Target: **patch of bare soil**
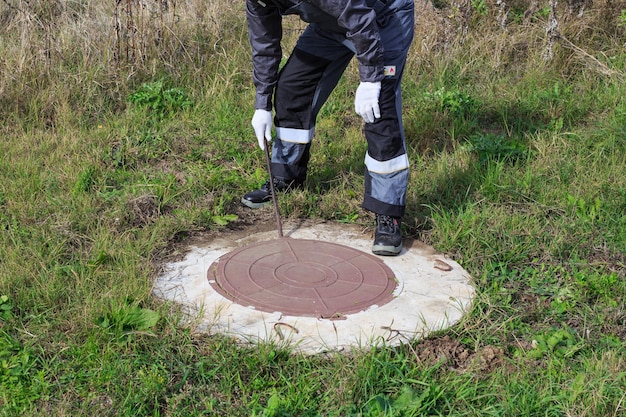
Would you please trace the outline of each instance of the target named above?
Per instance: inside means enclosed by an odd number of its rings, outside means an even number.
[[[431,366],[441,364],[451,369],[462,371],[471,371],[476,372],[489,373],[503,365],[505,357],[503,350],[497,347],[488,345],[475,352],[471,351],[458,341],[447,336],[439,338],[424,340],[417,345],[414,349],[417,361]]]
[[[163,263],[174,262],[182,260],[191,247],[218,239],[223,238],[234,241],[247,236],[270,231],[278,229],[272,205],[270,204],[266,206],[258,209],[251,209],[242,205],[236,207],[233,214],[237,214],[237,219],[225,226],[211,230],[191,231],[175,236],[161,252],[158,257],[157,263]],[[288,219],[282,218],[281,220],[284,224]]]
[[[234,232],[245,230],[246,234],[252,234],[264,232],[272,230],[277,230],[277,225],[273,207],[270,203],[266,206],[259,209],[251,209],[242,205],[238,206],[235,213],[238,217],[237,221],[230,223],[228,227],[221,231],[230,234]],[[281,219],[281,221],[285,221],[285,219]]]
[[[157,201],[157,197],[153,195],[143,195],[128,201],[127,208],[132,215],[131,224],[136,227],[142,227],[154,221],[160,214],[160,209]]]

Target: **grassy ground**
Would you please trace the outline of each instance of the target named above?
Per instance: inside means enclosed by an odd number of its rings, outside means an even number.
[[[231,416],[617,416],[626,414],[625,312],[626,278],[626,171],[625,3],[616,1],[578,2],[501,2],[486,1],[417,3],[417,34],[405,79],[405,121],[412,173],[404,233],[454,257],[472,274],[478,295],[471,313],[454,328],[397,348],[315,357],[298,356],[273,345],[246,347],[222,336],[197,333],[175,305],[166,305],[151,295],[152,281],[162,261],[176,254],[188,237],[273,221],[270,211],[249,212],[238,205],[240,195],[265,181],[264,161],[249,126],[254,96],[242,3],[187,1],[110,2],[1,0],[0,5],[0,321],[0,415]],[[360,209],[364,148],[360,123],[350,104],[358,75],[353,65],[321,114],[306,187],[280,200],[283,216],[354,222],[371,228],[373,217]],[[288,19],[285,51],[303,25]]]

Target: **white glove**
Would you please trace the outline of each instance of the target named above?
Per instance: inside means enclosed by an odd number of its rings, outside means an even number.
[[[254,114],[251,123],[255,132],[259,145],[262,150],[265,150],[265,138],[269,143],[272,139],[271,130],[273,124],[272,115],[271,111],[261,109],[257,109]]]
[[[363,118],[366,123],[373,123],[376,118],[380,118],[379,96],[381,88],[381,82],[361,82],[356,91],[355,98],[355,111]]]

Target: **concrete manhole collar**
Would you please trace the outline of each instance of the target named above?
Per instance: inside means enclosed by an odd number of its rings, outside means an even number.
[[[469,275],[459,264],[418,241],[405,241],[405,249],[397,257],[376,257],[370,253],[372,236],[353,225],[329,223],[287,224],[283,225],[286,238],[276,239],[276,232],[240,233],[195,243],[187,249],[184,259],[167,264],[155,281],[154,292],[158,297],[181,304],[197,317],[198,331],[227,334],[247,342],[276,342],[289,345],[295,350],[308,354],[366,348],[376,345],[395,345],[424,337],[433,331],[444,329],[458,322],[471,305],[475,293]],[[374,289],[363,290],[356,282],[370,283],[375,282]],[[293,301],[293,294],[306,295],[299,301]],[[246,289],[247,286],[258,287],[258,291]],[[264,296],[271,294],[269,303]]]

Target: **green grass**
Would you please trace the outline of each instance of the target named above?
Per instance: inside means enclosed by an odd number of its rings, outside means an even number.
[[[563,40],[555,45],[553,60],[545,61],[547,4],[524,20],[524,6],[512,5],[506,35],[496,22],[497,8],[490,2],[471,2],[473,14],[466,16],[443,1],[435,9],[419,4],[417,35],[405,76],[404,119],[412,170],[404,232],[455,258],[471,274],[478,295],[470,313],[454,327],[401,346],[308,357],[271,344],[244,346],[224,336],[198,332],[179,307],[152,296],[152,283],[162,261],[175,254],[190,236],[243,227],[255,219],[238,204],[241,194],[265,182],[265,163],[249,124],[254,96],[242,4],[148,2],[153,9],[135,9],[132,15],[121,5],[55,1],[0,2],[0,133],[0,416],[424,416],[618,416],[626,413],[626,330],[626,108],[623,66],[624,12],[611,2],[589,5],[580,17],[563,4],[557,11]],[[320,115],[306,187],[280,199],[282,216],[350,222],[371,228],[372,216],[361,209],[364,145],[360,121],[351,108],[357,68],[353,64]],[[137,37],[117,36],[112,23],[116,11],[125,31],[129,22],[137,24]],[[288,19],[284,50],[289,50],[302,24]],[[467,34],[449,31],[467,24]]]

